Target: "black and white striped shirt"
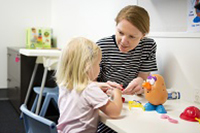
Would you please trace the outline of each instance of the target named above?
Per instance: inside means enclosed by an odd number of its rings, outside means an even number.
[[[113,81],[123,85],[125,87],[135,78],[137,77],[139,72],[146,72],[157,71],[156,56],[156,48],[157,46],[154,40],[146,37],[140,41],[138,45],[132,50],[126,53],[123,53],[119,50],[115,40],[115,35],[100,39],[97,43],[100,47],[102,51],[102,59],[100,65],[100,73],[98,77],[98,81],[102,82]]]

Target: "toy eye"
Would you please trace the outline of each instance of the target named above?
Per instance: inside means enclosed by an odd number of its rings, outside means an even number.
[[[155,81],[153,78],[151,79],[147,79],[147,83],[148,82],[152,85],[154,85]]]

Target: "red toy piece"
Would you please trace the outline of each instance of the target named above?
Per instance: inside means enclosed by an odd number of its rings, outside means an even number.
[[[197,107],[193,106],[190,106],[186,108],[182,114],[181,112],[180,118],[188,121],[194,122],[198,122],[199,121],[194,118],[200,119],[200,111]]]
[[[122,98],[122,102],[124,103],[125,102],[125,98],[123,96]],[[124,84],[119,85],[122,87],[121,91],[123,91],[124,90],[123,85]]]
[[[122,98],[122,102],[124,103],[125,102],[125,98],[123,96]]]
[[[121,88],[122,87],[121,91],[123,91],[124,90],[123,85],[124,84],[120,84]]]

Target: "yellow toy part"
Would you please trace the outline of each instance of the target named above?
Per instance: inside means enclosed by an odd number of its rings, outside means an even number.
[[[132,107],[137,107],[142,108],[145,112],[145,109],[143,105],[138,101],[133,100],[135,101],[130,101],[129,100],[128,105],[130,111]]]
[[[197,120],[199,123],[200,125],[200,119],[196,118],[194,119]]]

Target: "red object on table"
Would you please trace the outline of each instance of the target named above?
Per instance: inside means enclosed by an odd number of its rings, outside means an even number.
[[[196,118],[200,119],[200,111],[197,107],[193,106],[190,106],[186,108],[182,114],[181,112],[180,118],[188,121],[195,122],[199,122],[194,118]]]
[[[123,96],[122,98],[122,102],[124,103],[125,102],[125,98]]]
[[[123,84],[120,84],[121,88],[122,87],[121,91],[126,90],[123,88]]]
[[[125,102],[125,98],[123,96],[122,98],[122,102],[124,103]],[[123,85],[124,84],[119,85],[122,87],[121,91],[123,91],[124,90]]]

